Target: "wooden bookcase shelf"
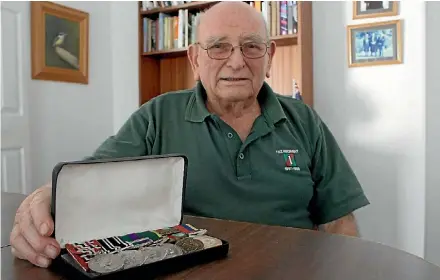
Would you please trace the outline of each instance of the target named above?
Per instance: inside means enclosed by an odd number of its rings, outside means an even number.
[[[187,48],[178,48],[176,49],[164,50],[154,51],[143,53],[143,57],[144,56],[150,57],[158,59],[164,58],[177,57],[186,56],[187,54]]]
[[[168,7],[154,8],[150,10],[144,11],[140,11],[141,16],[150,16],[158,14],[160,12],[172,14],[172,13],[176,13],[181,9],[187,9],[190,11],[197,11],[202,10],[208,8],[212,5],[219,2],[220,1],[194,1],[194,2],[173,6]]]
[[[192,70],[187,57],[187,47],[164,49],[144,52],[144,19],[157,21],[161,13],[176,17],[179,17],[179,10],[186,10],[193,14],[206,9],[221,1],[195,1],[180,5],[154,8],[149,10],[142,10],[142,1],[139,1],[139,81],[140,92],[139,104],[143,104],[152,98],[166,92],[171,91],[190,88],[195,85]],[[291,96],[293,91],[293,79],[298,83],[304,102],[313,107],[313,71],[312,18],[312,3],[307,1],[297,1],[297,14],[298,28],[296,33],[285,35],[272,35],[271,38],[278,46],[272,63],[271,76],[265,80],[277,93]],[[260,4],[267,1],[244,1]],[[275,1],[270,1],[270,5],[274,5]]]

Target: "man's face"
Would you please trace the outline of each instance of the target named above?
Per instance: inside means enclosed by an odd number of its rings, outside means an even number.
[[[195,46],[192,52],[196,55],[192,55],[190,50],[190,57],[196,79],[200,79],[208,94],[211,98],[220,99],[224,101],[239,101],[248,99],[257,95],[264,81],[265,77],[269,77],[270,66],[275,49],[275,44],[270,44],[266,51],[267,42],[266,33],[264,26],[264,21],[254,13],[245,8],[231,9],[227,10],[223,6],[221,11],[209,12],[204,16],[199,29],[198,38],[199,46]],[[241,52],[238,46],[247,44],[247,54],[265,53],[261,58],[248,58]],[[227,58],[221,59],[215,59],[227,53],[227,44],[231,44],[234,48],[231,55]],[[205,50],[210,48],[209,53]]]

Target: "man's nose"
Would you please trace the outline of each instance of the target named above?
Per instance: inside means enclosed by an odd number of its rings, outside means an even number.
[[[227,62],[227,66],[232,68],[234,70],[243,68],[245,65],[245,61],[243,55],[239,46],[236,46],[236,47],[232,49],[232,53]]]

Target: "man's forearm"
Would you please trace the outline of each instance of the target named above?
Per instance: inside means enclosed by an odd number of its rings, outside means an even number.
[[[329,233],[345,235],[358,237],[359,235],[357,226],[355,218],[353,214],[349,214],[349,215],[343,217],[336,220],[320,226],[321,230]]]

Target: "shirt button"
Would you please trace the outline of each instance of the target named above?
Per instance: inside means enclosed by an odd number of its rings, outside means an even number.
[[[233,134],[231,133],[229,133],[227,134],[228,138],[232,138],[233,136]]]
[[[240,153],[239,156],[240,159],[244,159],[244,154],[242,153]]]

